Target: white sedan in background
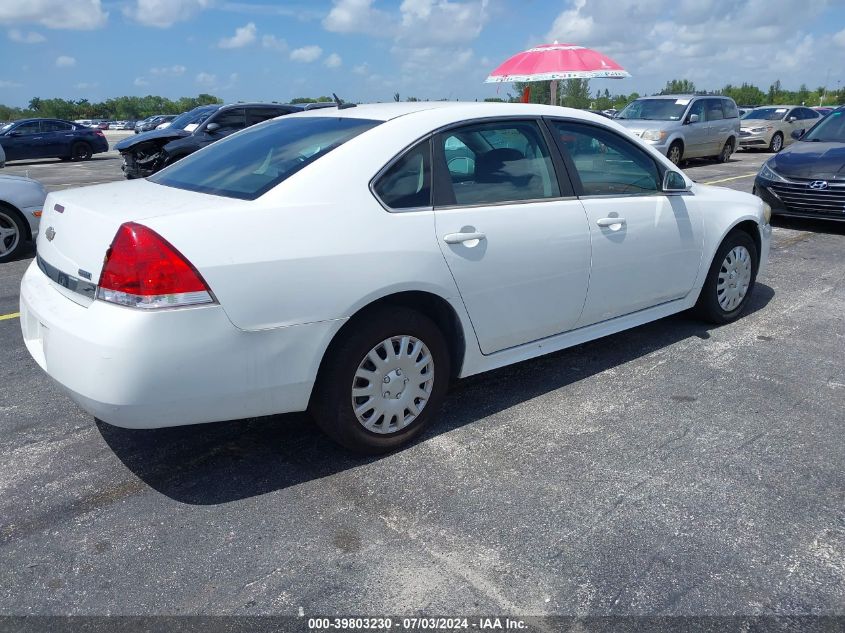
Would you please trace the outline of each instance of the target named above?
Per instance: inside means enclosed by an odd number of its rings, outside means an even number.
[[[393,103],[308,111],[259,124],[213,144],[147,179],[56,192],[47,199],[37,256],[21,283],[21,322],[24,340],[34,359],[89,413],[113,425],[136,428],[163,427],[309,410],[328,435],[351,449],[373,453],[391,450],[413,439],[436,414],[451,381],[578,344],[692,308],[710,322],[727,323],[739,317],[767,260],[770,238],[769,209],[755,196],[693,183],[665,158],[609,119],[575,110],[529,104]],[[246,226],[260,228],[247,240],[233,240]]]

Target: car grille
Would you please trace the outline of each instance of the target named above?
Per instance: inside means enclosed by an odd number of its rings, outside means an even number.
[[[845,216],[845,182],[841,183],[828,182],[828,189],[811,188],[809,184],[822,181],[803,181],[797,181],[786,183],[774,183],[768,185],[768,189],[773,193],[784,203],[786,210],[801,213],[814,213]]]

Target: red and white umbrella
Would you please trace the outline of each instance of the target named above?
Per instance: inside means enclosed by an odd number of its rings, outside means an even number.
[[[514,55],[493,71],[486,80],[487,83],[500,82],[525,82],[568,79],[618,78],[630,77],[630,74],[611,58],[596,51],[582,46],[570,44],[555,44],[541,45]]]
[[[552,81],[552,96],[554,102],[557,81],[563,79],[625,78],[630,77],[629,73],[611,58],[596,51],[582,46],[570,44],[561,44],[555,43],[535,47],[514,55],[493,71],[486,79],[486,83],[505,82],[519,82]]]

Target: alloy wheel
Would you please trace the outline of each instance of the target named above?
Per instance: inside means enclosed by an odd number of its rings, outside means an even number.
[[[392,434],[404,429],[418,417],[430,399],[434,385],[434,361],[429,349],[421,340],[409,335],[397,335],[384,340],[371,349],[360,363],[355,373],[351,387],[351,400],[354,413],[360,424],[368,431],[379,434]]]
[[[783,145],[783,141],[780,135],[776,134],[771,143],[772,152],[776,153],[781,150]]]
[[[743,246],[734,246],[726,255],[720,268],[716,287],[717,297],[720,307],[726,312],[731,312],[739,306],[747,294],[752,274],[752,264],[750,252]]]
[[[13,218],[0,209],[0,257],[15,250],[21,238],[17,225]]]

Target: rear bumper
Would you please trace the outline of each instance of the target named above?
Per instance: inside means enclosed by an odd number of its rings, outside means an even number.
[[[322,353],[342,322],[332,321],[248,333],[233,326],[220,305],[146,312],[95,301],[86,306],[67,299],[33,262],[22,279],[20,298],[21,328],[28,351],[45,372],[63,388],[86,412],[110,424],[128,428],[155,428],[235,419],[306,410]]]

